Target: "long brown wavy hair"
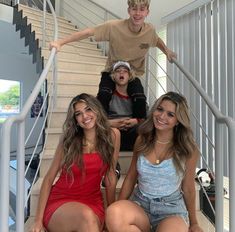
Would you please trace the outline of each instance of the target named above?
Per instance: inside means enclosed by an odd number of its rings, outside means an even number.
[[[149,114],[147,118],[139,128],[138,133],[139,131],[139,143],[136,143],[135,150],[138,154],[142,153],[146,154],[153,150],[157,135],[153,120],[153,113],[157,110],[158,106],[162,103],[163,100],[168,100],[176,105],[176,110],[175,114],[178,121],[178,124],[174,127],[173,136],[173,141],[172,145],[169,150],[170,154],[172,154],[173,159],[178,171],[179,170],[182,171],[184,170],[184,164],[187,159],[190,158],[194,151],[198,149],[193,137],[193,133],[191,128],[189,115],[187,102],[185,97],[175,92],[168,92],[160,97],[153,105]]]
[[[111,129],[109,124],[105,113],[102,106],[98,100],[94,96],[84,93],[83,93],[73,98],[69,106],[66,119],[63,125],[63,136],[62,140],[63,146],[63,154],[64,152],[62,163],[66,168],[67,172],[71,174],[71,166],[75,161],[79,167],[83,170],[83,150],[84,132],[82,128],[77,125],[77,121],[75,117],[75,105],[79,102],[84,102],[95,113],[97,117],[96,122],[96,149],[99,153],[104,163],[110,168],[112,167],[113,159],[112,154],[113,156],[114,148],[112,140]]]

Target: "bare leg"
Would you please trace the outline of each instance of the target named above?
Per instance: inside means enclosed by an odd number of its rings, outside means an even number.
[[[172,216],[167,218],[162,221],[161,222],[158,227],[156,231],[157,232],[176,232],[174,231],[181,232],[188,232],[188,226],[183,219],[179,216]]]
[[[138,205],[137,204],[127,200],[121,200],[116,202],[109,206],[106,212],[106,225],[107,227],[109,232],[149,232],[150,230],[150,225],[148,217],[142,208]]]
[[[83,204],[76,202],[70,202],[64,204],[55,211],[51,218],[49,222],[48,227],[49,232],[99,232],[101,231],[101,227],[100,222],[98,218],[94,212],[87,206]]]

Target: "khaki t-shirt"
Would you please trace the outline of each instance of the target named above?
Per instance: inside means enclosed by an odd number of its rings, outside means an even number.
[[[114,62],[121,60],[129,62],[134,71],[136,76],[142,76],[145,71],[145,56],[148,51],[150,47],[156,47],[158,39],[159,38],[152,24],[146,23],[145,22],[140,32],[133,32],[129,29],[128,22],[129,18],[124,20],[111,20],[103,24],[99,25],[94,28],[94,36],[96,41],[109,41],[109,46],[108,57],[104,72],[105,71],[110,71]]]

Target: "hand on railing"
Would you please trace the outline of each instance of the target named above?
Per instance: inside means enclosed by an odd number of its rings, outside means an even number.
[[[166,51],[166,55],[169,62],[172,63],[173,61],[173,59],[177,59],[177,54],[171,50],[167,48]]]
[[[57,52],[61,50],[61,45],[59,41],[60,40],[55,40],[57,41],[51,41],[49,45],[49,49],[50,51],[53,47],[57,49],[56,50]]]

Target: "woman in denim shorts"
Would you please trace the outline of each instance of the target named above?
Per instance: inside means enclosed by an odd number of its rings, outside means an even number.
[[[122,187],[118,201],[109,206],[106,212],[106,225],[109,232],[191,232],[203,232],[199,226],[196,218],[195,195],[195,187],[194,178],[197,161],[199,156],[199,152],[191,130],[187,103],[185,97],[175,92],[168,92],[160,97],[153,106],[147,119],[139,128],[139,135],[135,144],[132,162]]]

